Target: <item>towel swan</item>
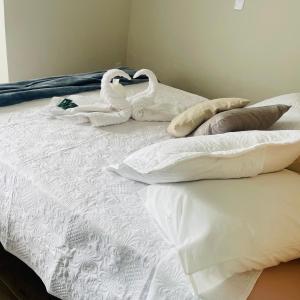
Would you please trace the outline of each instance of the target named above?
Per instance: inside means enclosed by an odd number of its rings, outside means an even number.
[[[164,122],[171,121],[176,113],[174,114],[174,110],[173,105],[165,103],[157,103],[155,100],[157,93],[159,89],[159,84],[157,78],[154,73],[150,70],[146,69],[142,69],[135,73],[133,78],[137,78],[142,75],[148,76],[149,80],[148,87],[143,91],[127,98],[128,102],[132,105],[132,118],[138,121],[162,121]]]
[[[131,81],[131,77],[125,72],[121,70],[117,69],[111,69],[104,74],[101,83],[100,99],[104,101],[107,106],[111,110],[108,112],[101,112],[89,115],[89,119],[92,124],[97,127],[104,126],[120,124],[125,122],[129,120],[131,116],[132,112],[130,103],[126,100],[126,94],[123,86],[119,82],[118,80],[114,80],[115,77],[123,77]]]
[[[126,107],[128,107],[128,102],[125,100],[126,96],[123,85],[119,84],[119,80],[113,79],[116,77],[123,77],[131,81],[131,77],[128,74],[121,70],[117,69],[111,69],[104,74],[101,81],[100,100],[96,102],[91,105],[81,105],[77,107],[72,109],[73,112],[97,112],[95,111],[104,112],[109,112],[113,110],[121,110]],[[75,98],[76,96],[72,97]]]
[[[106,72],[103,76],[101,83],[100,100],[98,95],[91,105],[80,104],[81,101],[85,102],[85,99],[90,98],[87,96],[76,95],[67,97],[79,105],[77,107],[66,110],[57,107],[57,104],[64,98],[54,97],[50,105],[51,105],[49,112],[53,116],[60,119],[65,119],[74,121],[76,123],[86,123],[90,122],[92,125],[98,127],[119,124],[123,123],[129,120],[131,116],[131,106],[126,99],[124,88],[118,81],[113,81],[115,77],[123,77],[131,81],[131,77],[124,71],[117,69],[113,69]]]
[[[141,69],[135,73],[133,77],[134,79],[139,77],[139,76],[143,75],[147,76],[149,80],[148,87],[143,91],[127,98],[127,101],[131,104],[132,108],[132,118],[138,121],[148,121],[146,120],[145,119],[145,113],[147,110],[147,108],[155,104],[155,101],[154,101],[156,94],[158,86],[158,81],[155,75],[151,70],[145,69]]]
[[[141,69],[134,74],[133,78],[135,79],[143,75],[147,76],[149,80],[148,87],[143,91],[127,98],[127,99],[131,104],[132,105],[145,105],[149,104],[149,102],[153,104],[154,103],[153,98],[155,97],[157,89],[158,83],[158,81],[155,75],[151,70],[145,69]]]
[[[123,77],[131,81],[131,77],[125,72],[121,70],[117,69],[111,69],[104,74],[101,83],[100,98],[103,99],[106,104],[111,105],[112,108],[118,110],[122,109],[124,107],[128,107],[129,104],[126,98],[126,94],[124,88],[119,82],[118,80],[114,80],[115,77]]]
[[[146,69],[142,69],[135,73],[133,78],[137,78],[142,75],[148,76],[149,80],[147,88],[143,91],[126,98],[126,89],[120,84],[118,80],[114,80],[115,77],[123,77],[131,81],[131,77],[123,71],[118,69],[113,69],[106,72],[103,76],[101,83],[101,87],[100,96],[74,95],[67,97],[75,102],[79,106],[65,110],[56,106],[64,99],[60,97],[54,97],[47,112],[53,117],[60,119],[70,120],[76,123],[92,123],[90,124],[97,127],[120,124],[125,122],[132,118],[138,121],[170,121],[174,116],[169,113],[173,110],[172,106],[165,103],[156,103],[155,99],[157,91],[159,87],[158,81],[154,73],[150,70]],[[85,104],[90,102],[92,104]]]

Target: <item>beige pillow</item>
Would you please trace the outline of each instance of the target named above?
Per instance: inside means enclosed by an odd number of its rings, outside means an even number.
[[[169,134],[175,137],[183,137],[189,134],[203,123],[209,119],[217,113],[236,108],[241,108],[245,106],[251,102],[245,99],[237,98],[219,98],[221,99],[216,99],[202,102],[191,107],[185,111],[174,118],[171,122],[167,130]]]

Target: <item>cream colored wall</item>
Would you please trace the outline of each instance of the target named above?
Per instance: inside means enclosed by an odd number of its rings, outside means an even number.
[[[13,81],[59,74],[73,73],[91,71],[118,65],[125,64],[128,30],[130,0],[5,0],[5,5],[7,36],[7,45],[10,80]]]
[[[6,47],[5,28],[4,9],[4,1],[2,0],[0,0],[0,83],[3,83],[8,82],[8,76],[7,57]]]
[[[300,0],[246,0],[244,11],[233,11],[234,0],[133,0],[132,5],[127,60],[128,64],[137,67],[148,67],[154,69],[158,74],[160,79],[167,83],[211,98],[229,96],[237,96],[258,99],[285,93],[300,91]]]

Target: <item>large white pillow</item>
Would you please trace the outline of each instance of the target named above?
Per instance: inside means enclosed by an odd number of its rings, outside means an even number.
[[[250,177],[263,173],[267,173],[282,170],[291,164],[300,154],[300,130],[296,131],[263,131],[233,132],[218,135],[202,136],[178,139],[172,139],[148,146],[135,152],[125,159],[121,164],[108,167],[108,169],[117,173],[127,178],[151,184],[156,183],[178,182],[205,179],[216,179]]]
[[[211,288],[235,274],[251,270],[258,270],[300,257],[300,175],[291,171],[284,170],[280,172],[261,175],[251,178],[223,180],[207,180],[185,183],[151,185],[144,189],[140,195],[146,199],[146,206],[157,222],[164,235],[176,248],[184,270],[188,274],[192,284],[199,293]]]

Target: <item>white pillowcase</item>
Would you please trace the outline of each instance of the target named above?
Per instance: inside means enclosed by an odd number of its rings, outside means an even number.
[[[195,289],[199,293],[211,288],[237,273],[253,270],[258,270],[300,257],[300,175],[288,170],[284,170],[276,173],[260,175],[253,178],[222,180],[207,180],[185,183],[152,185],[146,188],[139,194],[146,199],[146,206],[157,222],[168,240],[176,247],[185,272],[189,277]]]
[[[190,181],[204,179],[217,179],[251,177],[263,173],[267,173],[281,170],[287,167],[300,155],[300,131],[292,130],[290,131],[259,131],[237,132],[223,134],[219,135],[203,136],[169,140],[148,146],[135,152],[125,159],[121,164],[109,167],[107,169],[115,172],[124,177],[149,184],[160,183]]]

